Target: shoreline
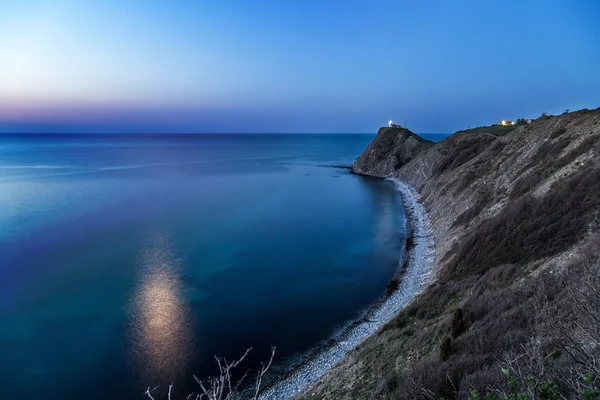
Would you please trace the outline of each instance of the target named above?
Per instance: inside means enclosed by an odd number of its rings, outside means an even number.
[[[309,388],[338,363],[343,360],[347,353],[356,347],[388,322],[418,294],[429,280],[435,261],[435,250],[432,232],[428,218],[422,206],[419,202],[419,194],[407,184],[395,178],[385,178],[394,183],[406,215],[406,223],[405,227],[406,239],[413,237],[413,245],[408,248],[399,261],[397,271],[393,279],[399,279],[399,288],[389,296],[375,302],[367,312],[338,332],[327,342],[332,344],[323,348],[319,346],[307,356],[306,360],[293,369],[290,373],[260,395],[260,399],[265,400],[290,398]]]

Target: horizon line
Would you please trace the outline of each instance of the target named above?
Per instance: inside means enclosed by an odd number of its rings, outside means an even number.
[[[0,132],[0,136],[5,135],[152,135],[156,136],[163,135],[335,135],[339,134],[352,135],[376,135],[376,132],[222,132],[218,133],[214,132],[167,132],[163,133],[151,132]],[[420,135],[429,135],[452,134],[452,132],[428,132],[420,133],[414,132]]]

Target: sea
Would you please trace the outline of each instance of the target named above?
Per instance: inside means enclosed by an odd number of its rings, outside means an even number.
[[[276,348],[272,379],[359,316],[384,294],[387,284],[396,272],[403,251],[405,214],[393,185],[386,181],[353,175],[346,169],[375,136],[352,134],[304,135],[97,135],[17,134],[0,136],[0,390],[4,399],[143,399],[148,387],[158,400],[173,383],[173,398],[183,398],[197,389],[193,376],[203,379],[217,373],[215,355],[232,361],[252,349],[240,368],[256,371],[262,361],[268,360],[272,346]],[[436,142],[448,135],[423,136]]]

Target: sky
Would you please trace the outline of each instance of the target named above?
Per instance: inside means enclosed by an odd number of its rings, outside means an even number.
[[[373,133],[390,119],[418,133],[449,133],[460,129],[493,123],[503,119],[534,118],[545,112],[555,115],[567,109],[598,108],[600,99],[600,0],[507,0],[503,1],[389,0],[163,0],[1,0],[0,5],[0,132],[132,133]]]

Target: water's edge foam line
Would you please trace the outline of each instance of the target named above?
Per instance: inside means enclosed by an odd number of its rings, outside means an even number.
[[[420,202],[420,197],[415,189],[400,180],[393,178],[386,178],[395,184],[398,193],[406,214],[406,237],[413,236],[415,246],[403,256],[408,258],[406,264],[403,259],[399,263],[399,271],[404,263],[407,269],[402,274],[399,289],[384,301],[378,304],[368,313],[369,318],[351,326],[348,331],[343,333],[343,340],[337,340],[335,344],[327,348],[272,387],[267,390],[260,396],[260,400],[283,399],[290,398],[308,388],[337,364],[343,360],[346,354],[388,322],[421,291],[428,282],[431,276],[435,262],[435,247],[430,222]]]

